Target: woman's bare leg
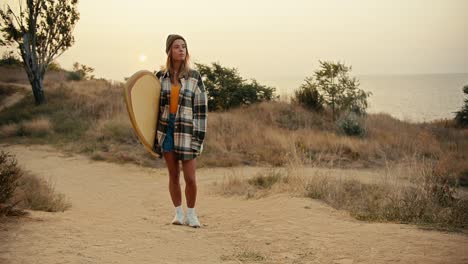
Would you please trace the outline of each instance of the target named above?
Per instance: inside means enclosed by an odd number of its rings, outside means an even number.
[[[175,207],[181,205],[181,201],[182,199],[181,195],[180,178],[180,170],[179,163],[176,157],[174,152],[164,152],[163,155],[168,169],[169,175],[169,190],[171,197],[173,203]]]
[[[196,163],[195,158],[191,160],[183,161],[182,163],[185,182],[186,186],[185,189],[185,193],[187,201],[187,207],[190,208],[194,208],[195,206],[197,194],[196,176],[195,173],[196,167]]]

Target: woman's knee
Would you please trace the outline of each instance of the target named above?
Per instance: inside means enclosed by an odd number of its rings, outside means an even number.
[[[196,184],[195,169],[196,171],[195,160],[190,160],[188,161],[183,161],[183,166],[184,178],[186,185],[191,186],[195,186]]]
[[[196,186],[196,182],[195,175],[191,175],[189,176],[185,176],[184,179],[187,186]]]

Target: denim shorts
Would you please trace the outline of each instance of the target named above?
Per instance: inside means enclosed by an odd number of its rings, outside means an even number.
[[[174,151],[174,134],[175,118],[176,114],[174,114],[170,113],[169,115],[168,126],[165,138],[163,142],[162,147],[163,152],[169,152]]]

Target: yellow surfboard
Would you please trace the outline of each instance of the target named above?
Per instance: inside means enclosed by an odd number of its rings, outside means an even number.
[[[159,157],[152,149],[156,138],[156,127],[158,120],[161,86],[160,82],[154,74],[149,71],[143,70],[136,73],[130,77],[124,86],[124,94],[126,106],[129,116],[132,125],[138,138],[148,152],[154,156]]]

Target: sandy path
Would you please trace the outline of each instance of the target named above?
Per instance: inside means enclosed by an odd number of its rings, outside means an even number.
[[[36,146],[8,146],[2,147],[15,154],[24,168],[54,182],[57,190],[65,194],[73,204],[71,209],[63,213],[34,212],[19,222],[11,221],[0,227],[0,263],[297,263],[468,263],[468,237],[461,234],[422,230],[410,225],[370,223],[360,222],[317,201],[304,198],[294,198],[284,194],[258,199],[226,198],[213,195],[208,191],[212,182],[230,173],[234,169],[199,169],[198,174],[199,187],[198,214],[204,228],[194,229],[184,226],[169,225],[173,211],[167,189],[166,169],[154,169],[92,161],[82,156],[66,156],[48,147]],[[252,174],[262,168],[235,168],[237,174]]]

